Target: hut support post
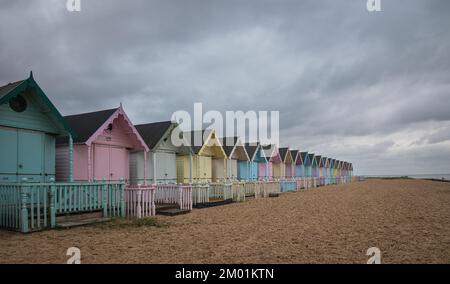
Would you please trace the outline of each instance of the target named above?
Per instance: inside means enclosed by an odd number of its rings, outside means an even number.
[[[193,177],[192,171],[193,169],[193,158],[192,153],[189,153],[189,181],[191,185],[193,181],[192,179]]]
[[[147,185],[147,152],[144,148],[144,176],[143,174],[144,180],[144,185]]]
[[[155,184],[157,183],[156,170],[156,152],[153,151],[152,153],[152,157],[153,171],[153,183]]]
[[[251,180],[252,175],[250,167],[250,162],[248,161],[246,161],[247,167],[247,173],[246,180]]]
[[[92,160],[91,155],[91,145],[88,145],[88,181],[91,182],[92,182],[92,176],[91,172],[92,174],[91,167],[92,169],[91,158]]]
[[[69,182],[73,182],[73,140],[72,135],[69,135]]]
[[[224,179],[227,180],[228,175],[227,174],[227,162],[226,158],[224,159],[223,160],[224,175]]]

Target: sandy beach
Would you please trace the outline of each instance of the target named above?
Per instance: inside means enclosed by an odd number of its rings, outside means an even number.
[[[24,235],[16,232],[0,231],[0,263],[66,263],[66,249],[73,246],[81,249],[81,263],[362,263],[367,263],[366,250],[371,247],[379,247],[382,253],[381,263],[450,263],[450,183],[416,180],[368,180],[364,182],[318,188],[302,192],[284,194],[277,198],[260,199],[213,208],[195,210],[190,214],[173,217],[157,216],[156,220],[162,226],[145,226],[127,225],[127,221],[61,230],[52,230]]]

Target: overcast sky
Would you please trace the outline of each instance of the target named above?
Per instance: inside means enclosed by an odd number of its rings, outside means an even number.
[[[66,0],[0,0],[0,84],[24,79],[32,69],[36,80],[63,115],[117,107],[121,101],[130,118],[136,124],[170,119],[172,113],[177,110],[193,111],[193,102],[202,102],[206,110],[275,110],[280,111],[280,140],[282,145],[354,162],[358,174],[391,174],[450,173],[450,0],[381,0],[383,12],[369,13],[366,8],[366,0],[266,0],[180,0],[174,1],[124,0],[81,0],[82,11],[70,13],[66,9]]]

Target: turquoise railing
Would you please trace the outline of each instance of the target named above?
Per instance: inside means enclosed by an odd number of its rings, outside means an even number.
[[[12,183],[0,184],[0,228],[15,230],[25,233],[50,227],[53,228],[56,226],[56,215],[88,212],[97,210],[101,210],[104,216],[113,217],[125,217],[124,191],[125,183],[108,183],[104,182],[96,183],[24,183]]]

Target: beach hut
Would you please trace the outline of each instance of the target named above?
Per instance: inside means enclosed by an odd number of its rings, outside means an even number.
[[[262,180],[266,179],[266,168],[267,160],[262,149],[261,145],[256,142],[254,143],[245,143],[246,151],[250,159],[248,163],[244,161],[238,161],[238,178],[241,180],[249,180],[253,181]]]
[[[266,146],[262,146],[264,153],[265,156],[268,162],[267,163],[266,173],[268,178],[268,180],[279,179],[282,177],[281,168],[282,159],[280,154],[276,145],[264,145]]]
[[[146,153],[142,151],[134,151],[130,153],[130,179],[132,183],[144,183],[144,172],[146,172],[146,183],[161,184],[172,184],[177,182],[176,155],[189,155],[191,148],[182,146],[175,146],[172,142],[171,136],[174,130],[178,127],[177,123],[169,121],[164,121],[160,122],[150,123],[145,124],[135,125],[135,127],[147,145],[150,150],[145,158]],[[146,165],[143,161],[147,161]]]
[[[313,177],[313,165],[315,161],[315,154],[313,153],[308,153],[308,163],[306,164],[305,165],[306,176],[309,177]]]
[[[340,161],[339,160],[335,160],[333,172],[333,176],[337,179],[339,177],[338,172],[339,167],[340,163]]]
[[[353,177],[353,165],[354,164],[350,163],[350,177]]]
[[[323,173],[325,184],[326,185],[328,185],[330,181],[329,180],[329,170],[330,162],[330,158],[326,157],[322,158],[324,159],[324,164]]]
[[[262,145],[257,142],[252,143],[246,143],[245,148],[250,158],[250,172],[251,180],[268,180],[268,168],[267,164],[268,160],[264,152]]]
[[[244,164],[247,166],[244,168],[248,168],[249,156],[245,148],[245,146],[242,142],[239,137],[226,137],[220,139],[223,149],[226,155],[226,159],[225,163],[219,159],[213,159],[213,170],[217,175],[214,177],[213,175],[213,180],[238,180],[238,164],[240,161],[240,165]],[[224,164],[226,168],[225,171],[221,169]],[[225,176],[222,175],[225,173]]]
[[[319,164],[321,159],[321,155],[315,155],[314,158],[314,160],[312,164],[312,169],[313,177],[318,178],[319,176]]]
[[[329,167],[329,175],[330,183],[334,184],[335,182],[334,170],[335,164],[335,159],[330,158]]]
[[[301,158],[299,154],[300,152],[297,150],[290,150],[291,154],[291,155],[293,158],[293,163],[292,170],[294,179],[295,178],[300,177],[298,174],[297,168],[298,164],[301,164]]]
[[[306,165],[309,163],[309,157],[307,152],[299,152],[298,155],[298,157],[295,168],[295,173],[296,177],[303,177],[301,178],[307,177]]]
[[[29,78],[0,87],[0,139],[1,143],[0,152],[0,179],[2,183],[19,182],[26,180],[32,182],[46,182],[55,180],[55,162],[56,158],[55,151],[55,142],[57,137],[66,137],[71,142],[75,133],[34,79],[31,72]],[[71,174],[70,163],[66,163],[68,180]]]
[[[191,182],[200,183],[213,182],[213,177],[222,176],[226,176],[225,168],[226,170],[225,158],[227,157],[220,142],[213,129],[205,129],[207,130],[202,130],[187,132],[183,132],[183,138],[187,140],[192,151],[192,155],[181,154],[177,156],[177,179],[179,183],[187,183]],[[222,161],[222,167],[213,169],[213,160],[215,159]]]
[[[121,105],[117,108],[68,116],[63,117],[78,135],[73,140],[73,179],[76,181],[89,181],[98,180],[117,181],[122,179],[129,180],[129,156],[131,151],[142,151],[145,158],[149,148],[142,138],[128,117]],[[56,158],[57,180],[66,180],[69,175],[68,167],[70,155],[70,145],[66,139],[57,139]],[[144,178],[145,180],[145,172],[143,171]]]
[[[279,152],[282,159],[281,168],[281,178],[284,179],[292,179],[293,177],[293,172],[294,166],[293,168],[294,157],[293,157],[289,148],[279,148]]]
[[[324,169],[325,157],[321,156],[318,156],[318,170],[317,168],[318,173],[317,176],[319,180],[319,185],[322,186],[325,184],[324,179]]]

